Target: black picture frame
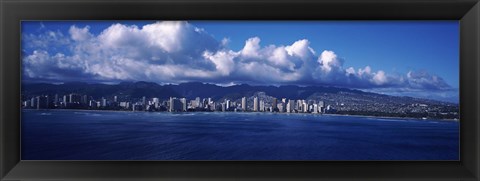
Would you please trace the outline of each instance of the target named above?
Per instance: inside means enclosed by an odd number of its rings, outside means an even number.
[[[0,0],[0,38],[1,42],[0,55],[0,180],[99,180],[103,179],[114,180],[122,179],[137,180],[157,179],[174,180],[436,180],[449,180],[476,181],[480,180],[479,100],[480,86],[479,81],[480,59],[480,4],[478,0],[298,0],[158,0],[121,0],[117,1],[101,0]],[[436,161],[432,162],[408,161],[357,161],[353,162],[335,161],[267,161],[263,162],[257,161],[24,161],[20,159],[20,20],[157,20],[167,20],[387,20],[460,20],[460,132],[461,142],[460,161]]]

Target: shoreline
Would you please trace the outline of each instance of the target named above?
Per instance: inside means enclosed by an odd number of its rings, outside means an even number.
[[[440,121],[457,122],[461,121],[458,119],[446,119],[426,118],[426,119],[410,117],[400,117],[378,116],[361,115],[347,114],[335,114],[325,113],[321,114],[307,113],[294,113],[266,112],[232,112],[234,111],[226,112],[222,112],[214,111],[210,112],[206,111],[199,111],[198,113],[204,112],[211,113],[262,113],[283,114],[296,115],[296,114],[300,115],[304,115],[337,116],[343,116],[347,117],[349,116],[368,118],[392,119],[418,120],[422,121],[435,120]],[[137,112],[144,113],[173,113],[168,111],[160,112],[138,111],[115,110],[100,110],[78,109],[29,109],[21,108],[22,110],[47,111],[83,111],[104,112],[126,112],[139,113]],[[195,113],[197,112],[172,112],[175,113]]]
[[[461,120],[457,119],[444,119],[428,118],[424,119],[420,118],[406,117],[397,117],[379,116],[373,116],[363,115],[345,114],[324,114],[322,115],[337,116],[352,116],[359,117],[372,118],[389,119],[397,119],[414,120],[426,120],[424,121],[432,120],[443,121],[454,122],[458,122]]]

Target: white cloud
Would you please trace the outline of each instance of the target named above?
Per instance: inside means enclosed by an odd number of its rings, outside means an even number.
[[[381,71],[379,71],[374,75],[372,81],[373,79],[373,82],[377,85],[382,85],[387,83],[387,78],[385,74],[385,72],[380,70]]]
[[[203,56],[214,63],[216,67],[216,69],[222,76],[226,76],[230,74],[234,69],[235,67],[235,63],[233,59],[239,54],[232,51],[224,52],[226,51],[219,51],[214,54],[210,52],[206,51]]]
[[[362,77],[364,75],[370,75],[371,73],[371,67],[369,66],[367,66],[363,69],[360,68],[358,71],[358,76]]]
[[[44,70],[42,69],[46,67],[43,65],[49,64],[54,65],[54,61],[53,60],[48,53],[48,52],[39,50],[41,51],[35,51],[30,55],[26,56],[23,60],[23,69],[27,76],[33,78],[40,78],[40,75],[37,74],[40,72],[47,71],[48,73],[48,70]]]
[[[84,41],[89,39],[93,36],[89,31],[90,27],[88,26],[83,27],[85,28],[79,28],[74,25],[70,27],[69,32],[71,36],[72,39],[76,41]]]
[[[435,75],[432,75],[425,71],[409,71],[407,74],[406,84],[407,82],[411,88],[420,89],[447,89],[450,87],[442,78]]]
[[[58,31],[56,31],[46,30],[36,35],[34,34],[23,34],[22,37],[22,46],[24,46],[27,48],[35,49],[39,49],[46,50],[44,49],[58,50],[63,47],[68,46],[71,44],[69,37],[65,36],[62,32]]]
[[[283,67],[291,71],[294,71],[295,65],[295,63],[291,60],[289,60],[289,56],[292,56],[288,54],[286,48],[282,47],[278,47],[273,50],[273,52],[271,52],[271,56],[270,56],[266,59],[274,66],[281,68]]]
[[[243,49],[234,51],[227,48],[230,39],[226,38],[219,40],[214,39],[206,30],[196,27],[186,22],[167,21],[153,23],[140,27],[133,25],[113,24],[96,35],[91,34],[89,26],[81,27],[71,26],[68,32],[71,36],[67,37],[58,31],[50,31],[37,35],[24,35],[25,45],[37,50],[23,57],[25,76],[33,79],[38,78],[56,80],[66,80],[89,79],[94,81],[115,80],[151,81],[166,83],[175,83],[189,81],[202,81],[220,84],[242,83],[273,84],[306,84],[310,85],[323,84],[360,88],[397,87],[406,87],[414,89],[444,89],[449,87],[441,77],[422,72],[411,71],[404,75],[391,75],[382,70],[374,70],[368,65],[355,71],[355,67],[343,68],[344,61],[333,50],[323,50],[321,54],[317,56],[315,51],[310,45],[310,41],[306,39],[296,41],[289,45],[272,45],[260,46],[261,37],[253,37],[246,40]],[[51,49],[51,44],[56,44],[59,49]],[[59,45],[64,46],[62,50]]]
[[[353,67],[349,67],[349,68],[345,70],[347,76],[351,75],[355,75],[355,73],[356,73],[354,68]]]
[[[180,51],[182,48],[182,44],[179,42],[185,41],[182,36],[187,29],[191,27],[185,22],[167,21],[146,25],[140,30],[146,37],[149,42],[151,46],[157,46],[170,53]],[[194,32],[200,32],[200,31],[193,27]]]
[[[260,56],[258,50],[259,52],[260,46],[260,38],[256,37],[254,37],[247,40],[246,39],[245,45],[241,52],[241,53],[244,57],[251,58],[259,58]]]
[[[123,48],[128,47],[149,46],[152,44],[148,40],[146,34],[141,32],[141,31],[138,27],[134,25],[130,26],[119,24],[114,24],[101,32],[97,39],[102,45],[102,48],[109,49],[109,50]]]
[[[310,43],[308,40],[304,39],[294,42],[292,45],[285,47],[285,49],[288,53],[289,55],[293,56],[297,56],[303,59],[310,59],[315,53],[313,49],[309,47]]]
[[[343,63],[339,60],[337,56],[333,51],[326,50],[322,52],[318,60],[319,64],[320,62],[321,67],[324,72],[328,73],[332,71],[332,69],[339,68],[341,68]]]

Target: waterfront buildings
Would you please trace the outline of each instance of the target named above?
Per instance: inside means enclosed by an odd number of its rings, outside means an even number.
[[[107,107],[107,99],[103,97],[102,96],[101,103],[101,107]]]
[[[259,104],[258,97],[254,97],[254,101],[253,110],[254,112],[258,112],[259,110]]]
[[[170,103],[169,106],[170,104],[169,111],[172,112],[181,112],[185,110],[186,110],[186,109],[184,105],[184,98],[180,99],[179,99],[175,97],[171,97],[170,99]]]
[[[426,103],[421,103],[399,104],[390,105],[385,102],[375,101],[370,104],[362,104],[340,97],[335,97],[323,99],[297,99],[281,98],[279,102],[277,98],[262,94],[254,94],[249,97],[231,98],[224,98],[216,99],[209,97],[203,98],[198,96],[194,99],[170,97],[171,98],[163,98],[142,96],[138,98],[132,98],[128,96],[117,95],[113,95],[102,97],[95,97],[74,93],[62,94],[54,93],[50,95],[30,95],[22,98],[22,107],[29,109],[79,109],[102,110],[143,111],[156,111],[183,112],[197,111],[250,112],[268,112],[291,113],[306,113],[321,114],[325,113],[336,114],[369,115],[395,116],[402,117],[421,117],[444,118],[458,118],[458,107],[446,104],[434,105]],[[353,99],[352,100],[357,101],[360,99]]]
[[[261,100],[260,103],[260,109],[259,107],[260,110],[258,111],[264,112],[265,110],[265,104],[264,100]]]
[[[292,113],[294,109],[293,110],[294,106],[294,100],[289,100],[286,107],[286,112],[288,113]]]
[[[247,111],[247,104],[246,97],[242,97],[241,102],[242,102],[241,107],[242,111]]]
[[[323,113],[322,106],[324,104],[321,100],[318,104],[311,104],[313,101],[295,100],[284,98],[279,102],[277,98],[260,97],[256,96],[250,97],[242,97],[237,100],[224,99],[216,101],[209,97],[205,98],[196,97],[195,99],[189,100],[185,98],[170,97],[167,101],[156,97],[149,98],[144,96],[137,100],[125,97],[120,97],[116,95],[112,96],[102,97],[98,99],[84,95],[73,93],[61,95],[55,94],[53,98],[48,95],[36,96],[25,100],[21,103],[24,108],[43,109],[90,109],[113,110],[148,111],[163,111],[176,112],[199,111],[218,111],[227,112],[231,111],[258,112],[305,113]],[[253,100],[253,104],[248,105],[248,99]],[[330,107],[324,110],[334,109]]]
[[[277,98],[273,98],[272,105],[272,112],[277,112],[278,111],[277,104]]]

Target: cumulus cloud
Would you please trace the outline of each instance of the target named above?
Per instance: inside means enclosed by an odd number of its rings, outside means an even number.
[[[54,31],[48,30],[46,31],[42,31],[41,33],[37,34],[23,34],[22,37],[22,46],[24,46],[24,48],[39,49],[43,50],[50,49],[54,51],[60,51],[62,47],[68,46],[72,43],[70,38],[59,31]]]
[[[235,64],[234,59],[236,55],[236,53],[232,51],[227,51],[229,52],[223,51],[219,51],[214,54],[210,52],[206,51],[203,55],[205,59],[209,60],[216,65],[215,66],[215,67],[218,72],[223,76],[228,76],[235,68]]]
[[[327,74],[331,72],[333,70],[331,69],[341,68],[341,67],[343,64],[339,58],[337,58],[337,55],[332,51],[330,51],[326,50],[322,52],[318,60],[318,61],[321,66],[322,71],[326,72]]]
[[[382,85],[387,83],[387,78],[385,74],[385,72],[380,70],[380,71],[377,72],[373,77],[373,82],[377,85]]]
[[[36,50],[23,55],[23,70],[25,78],[57,81],[87,80],[94,81],[151,81],[163,83],[175,83],[191,81],[201,81],[226,85],[241,83],[264,84],[276,85],[283,84],[318,85],[330,85],[354,88],[398,88],[443,90],[451,88],[442,78],[424,71],[411,71],[403,75],[393,75],[381,70],[375,70],[367,64],[364,68],[344,67],[345,60],[341,58],[332,50],[323,50],[318,54],[310,45],[310,41],[306,39],[300,39],[288,45],[261,45],[261,37],[252,37],[246,40],[242,50],[234,51],[228,48],[230,40],[226,38],[217,40],[205,30],[181,21],[166,21],[149,24],[139,27],[135,25],[113,24],[96,35],[90,32],[90,26],[81,27],[71,26],[67,36],[58,31],[49,31],[35,35],[31,34],[25,35],[23,45]],[[50,45],[63,46],[63,49],[52,49]]]
[[[241,52],[241,54],[245,57],[249,57],[258,58],[260,57],[259,53],[260,47],[260,38],[256,37],[255,37],[248,39],[245,43],[245,45]]]
[[[83,27],[85,28],[79,28],[74,25],[70,27],[69,32],[71,36],[72,39],[76,41],[84,41],[91,38],[92,36],[92,35],[89,31],[90,27],[88,26]]]
[[[409,71],[407,74],[407,79],[406,79],[411,88],[422,89],[446,89],[450,87],[441,77],[434,75],[432,75],[425,71]]]
[[[47,51],[35,51],[30,55],[23,57],[23,72],[25,77],[32,78],[36,78],[44,80],[59,80],[63,79],[68,80],[85,80],[93,78],[91,75],[85,74],[84,69],[82,64],[76,64],[71,62],[80,61],[77,56],[69,57],[61,53],[57,53],[51,56]]]

